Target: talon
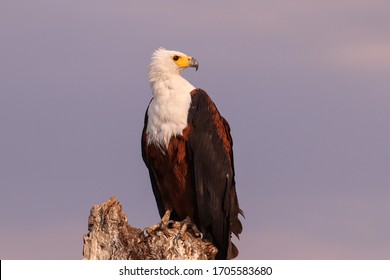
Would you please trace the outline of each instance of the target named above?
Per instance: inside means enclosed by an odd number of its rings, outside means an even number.
[[[180,236],[183,236],[188,229],[188,227],[190,227],[192,231],[194,236],[199,238],[202,239],[203,239],[204,236],[203,235],[198,229],[189,216],[188,215],[185,219],[180,222],[180,228],[179,232]]]
[[[203,236],[204,237],[202,233],[201,232],[197,232],[196,231],[195,236],[201,239],[202,240],[203,240]]]
[[[172,228],[175,222],[174,220],[170,220],[166,223],[166,227],[168,228]]]
[[[189,216],[187,216],[186,219],[183,220],[184,225],[186,226],[185,231],[189,225],[190,226],[192,230],[195,237],[200,237],[200,239],[203,239],[203,234],[199,231],[197,227],[191,220]],[[184,226],[183,227],[184,229]]]

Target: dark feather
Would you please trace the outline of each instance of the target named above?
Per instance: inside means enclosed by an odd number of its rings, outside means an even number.
[[[242,230],[242,225],[238,218],[238,214],[242,212],[239,208],[235,187],[233,154],[232,149],[232,139],[230,133],[230,128],[227,122],[220,114],[215,105],[206,92],[200,89],[196,89],[191,93],[192,99],[188,117],[188,123],[192,127],[187,146],[192,159],[190,162],[190,167],[193,171],[193,184],[196,190],[199,221],[202,231],[205,231],[207,237],[211,239],[219,250],[217,257],[223,259],[236,257],[238,250],[230,244],[230,240],[232,231],[236,235],[240,234]],[[235,250],[229,250],[230,247],[235,248]]]

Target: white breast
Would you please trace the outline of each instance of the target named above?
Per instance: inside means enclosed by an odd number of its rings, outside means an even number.
[[[147,140],[148,144],[153,143],[162,147],[167,147],[172,136],[181,135],[183,131],[187,126],[188,111],[191,103],[191,97],[190,92],[195,88],[191,84],[179,75],[175,75],[168,78],[156,82],[152,84],[152,88],[154,97],[149,106],[148,113],[147,136]]]

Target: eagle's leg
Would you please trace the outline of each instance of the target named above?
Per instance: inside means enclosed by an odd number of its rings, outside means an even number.
[[[161,223],[166,224],[168,223],[170,218],[171,212],[173,210],[169,209],[165,211],[165,213],[161,219]]]
[[[190,226],[195,236],[196,237],[200,237],[198,238],[203,239],[203,235],[198,229],[189,216],[187,216],[184,220],[180,222],[180,227],[181,225],[179,232],[175,238],[176,242],[181,236],[185,235],[184,234]]]
[[[167,209],[165,213],[161,219],[160,225],[161,226],[159,227],[163,229],[168,227],[174,223],[174,221],[169,219],[171,215],[172,209]]]

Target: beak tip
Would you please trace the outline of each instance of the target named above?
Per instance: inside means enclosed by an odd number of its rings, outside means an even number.
[[[196,59],[192,58],[191,59],[189,62],[189,67],[191,67],[195,68],[196,72],[198,70],[199,64],[198,66],[198,61]]]

